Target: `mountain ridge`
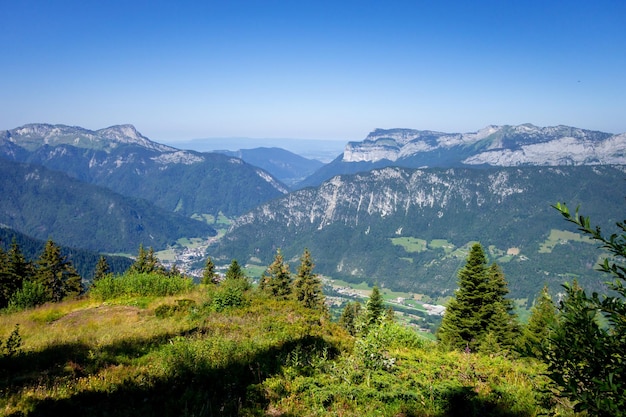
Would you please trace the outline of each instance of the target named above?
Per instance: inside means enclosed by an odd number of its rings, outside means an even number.
[[[427,130],[405,129],[375,129],[362,141],[346,143],[343,154],[297,185],[297,188],[318,185],[335,175],[353,173],[390,166],[413,168],[435,167],[492,166],[519,166],[608,165],[626,165],[626,133],[614,134],[565,126],[538,127],[531,124],[517,125],[490,125],[475,132],[463,133],[449,133]]]
[[[216,216],[221,212],[229,216],[238,215],[267,200],[288,193],[288,188],[266,171],[246,163],[240,159],[215,153],[205,153],[181,150],[154,142],[141,135],[132,125],[113,126],[95,131],[63,125],[30,124],[0,133],[0,156],[10,160],[44,166],[50,169],[62,171],[79,180],[108,188],[123,195],[145,199],[166,210],[178,212],[186,216],[209,214]],[[209,194],[201,194],[198,190],[206,190]]]

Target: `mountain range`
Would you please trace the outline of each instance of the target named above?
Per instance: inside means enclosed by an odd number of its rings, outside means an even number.
[[[623,213],[626,136],[568,127],[490,126],[475,133],[455,134],[407,129],[375,129],[364,141],[347,143],[343,153],[288,190],[302,169],[315,169],[294,155],[281,149],[261,148],[231,154],[185,151],[149,140],[128,124],[94,131],[62,125],[32,124],[0,133],[1,187],[0,223],[39,239],[56,238],[63,244],[100,251],[134,253],[140,243],[164,249],[184,237],[199,237],[211,242],[207,254],[226,264],[233,258],[247,264],[268,265],[279,247],[287,259],[296,262],[304,247],[312,250],[319,273],[355,282],[378,283],[386,287],[421,293],[433,298],[447,297],[456,286],[456,273],[471,243],[480,240],[491,258],[502,265],[515,297],[531,299],[545,283],[556,293],[567,278],[588,276],[599,258],[597,248],[574,234],[550,206],[559,201],[582,206],[584,212],[608,231]],[[224,236],[216,237],[213,227],[224,215],[233,223]],[[600,288],[601,282],[596,279],[591,285]]]
[[[161,208],[187,216],[207,214],[217,216],[220,212],[228,216],[240,215],[267,200],[287,193],[288,188],[264,170],[246,163],[239,159],[215,153],[203,153],[192,151],[184,151],[151,141],[143,136],[132,125],[121,125],[95,131],[63,125],[33,124],[0,133],[0,154],[4,158],[37,165],[64,172],[80,181],[106,187],[122,195],[146,199]]]
[[[614,134],[576,128],[567,126],[539,127],[530,124],[514,126],[488,126],[476,132],[464,133],[448,133],[409,129],[377,129],[372,132],[361,142],[349,142],[345,147],[344,152],[333,161],[299,184],[299,188],[318,185],[336,175],[356,173],[389,166],[397,166],[410,168],[443,167],[526,166],[599,165],[613,164],[618,165],[626,164],[626,133]]]

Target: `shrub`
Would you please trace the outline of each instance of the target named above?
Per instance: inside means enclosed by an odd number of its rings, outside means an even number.
[[[193,281],[189,278],[183,278],[176,276],[168,276],[157,273],[140,273],[128,272],[120,276],[106,276],[94,283],[90,290],[90,294],[95,298],[103,301],[106,300],[124,296],[140,297],[145,296],[169,296],[179,294],[190,291],[193,286]]]
[[[9,300],[8,311],[19,311],[38,306],[50,301],[45,288],[40,282],[24,281],[21,289],[15,292]]]

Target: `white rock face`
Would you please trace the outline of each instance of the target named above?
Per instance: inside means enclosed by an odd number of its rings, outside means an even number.
[[[621,164],[626,163],[626,133],[615,135],[564,126],[542,127],[525,124],[517,126],[488,126],[476,132],[456,134],[406,129],[374,130],[363,142],[351,142],[346,145],[343,157],[343,162],[376,162],[384,160],[395,162],[429,152],[441,154],[454,151],[458,164],[477,165],[485,164],[499,166],[540,165],[548,166],[559,165]]]

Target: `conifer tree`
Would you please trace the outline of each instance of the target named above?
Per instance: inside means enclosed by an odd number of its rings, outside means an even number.
[[[361,314],[362,307],[360,303],[356,301],[352,302],[348,302],[342,311],[342,313],[339,319],[339,323],[343,328],[347,330],[350,335],[354,336],[358,333],[357,327],[357,323],[359,318]]]
[[[107,261],[105,256],[100,256],[95,268],[93,282],[95,282],[107,276],[110,272],[110,267]]]
[[[13,239],[10,249],[6,254],[6,273],[9,275],[5,277],[8,285],[7,289],[8,293],[12,294],[21,289],[24,281],[28,281],[32,279],[34,271],[34,267],[32,262],[27,261],[21,250],[17,241]]]
[[[225,277],[226,280],[230,280],[245,279],[246,277],[241,267],[236,259],[233,259],[229,267],[226,272]]]
[[[217,275],[215,271],[215,265],[210,257],[208,257],[206,261],[204,270],[203,271],[203,277],[201,283],[206,285],[211,284],[213,284],[217,282]]]
[[[380,319],[384,317],[386,312],[383,298],[377,285],[375,285],[372,290],[370,297],[366,303],[365,308],[365,325],[370,326],[376,324]]]
[[[479,342],[480,337],[486,328],[485,323],[481,322],[481,314],[485,314],[483,310],[485,302],[484,296],[487,291],[487,261],[482,246],[476,242],[471,248],[465,265],[458,273],[458,282],[459,288],[447,306],[441,325],[437,333],[437,337],[443,344],[453,348],[468,348],[475,350]]]
[[[451,348],[477,350],[485,349],[491,353],[502,350],[509,350],[514,347],[518,330],[516,317],[513,313],[513,303],[507,298],[508,288],[504,275],[496,263],[487,268],[487,260],[481,245],[477,243],[472,246],[465,265],[459,272],[459,288],[449,303],[437,334],[438,339],[445,345]]]
[[[291,274],[289,270],[289,265],[285,263],[280,248],[276,254],[273,262],[267,269],[261,278],[260,285],[260,289],[277,298],[286,298],[291,292]]]
[[[325,304],[322,283],[317,274],[312,273],[314,266],[309,250],[305,249],[300,259],[300,265],[298,269],[296,277],[293,284],[295,298],[308,308],[317,309],[325,309]]]
[[[49,300],[57,302],[69,296],[75,296],[81,293],[82,289],[81,278],[73,266],[61,253],[60,247],[51,240],[48,240],[40,257],[37,262],[37,266],[34,280],[44,286]]]
[[[515,346],[519,332],[519,328],[512,300],[506,298],[509,292],[507,283],[504,275],[500,267],[495,262],[487,269],[487,279],[484,305],[480,314],[480,319],[483,327],[487,333],[491,332],[498,344],[502,349],[510,350]]]
[[[154,252],[154,250],[151,246],[147,252],[144,248],[142,243],[140,244],[137,258],[130,268],[130,272],[135,273],[165,273],[165,269],[160,263]]]
[[[17,289],[17,288],[14,284],[12,275],[9,273],[8,262],[8,256],[4,250],[0,246],[0,308],[5,308],[8,304],[8,302],[11,296]]]
[[[523,355],[540,358],[548,347],[548,343],[552,330],[557,322],[557,313],[556,306],[552,300],[548,291],[548,288],[544,286],[544,288],[531,309],[531,314],[529,318],[528,323],[524,326],[520,343],[520,350]]]

